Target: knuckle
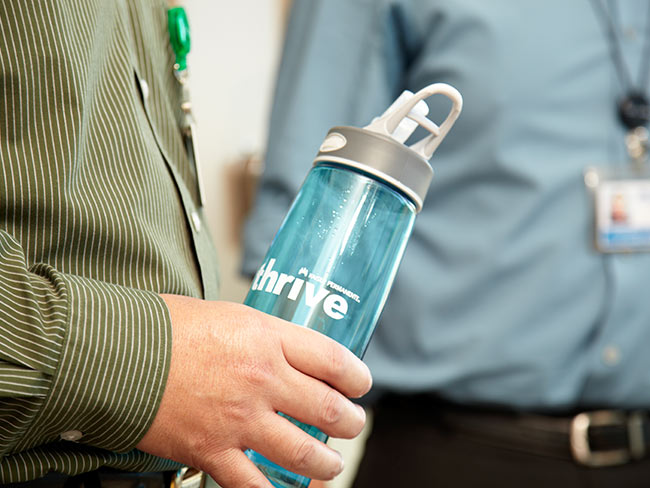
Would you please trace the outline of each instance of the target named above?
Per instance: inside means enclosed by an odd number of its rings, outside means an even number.
[[[209,474],[213,479],[219,479],[224,473],[224,465],[228,466],[228,462],[232,462],[232,456],[230,456],[228,452],[223,452],[217,451],[195,463],[192,466]]]
[[[274,369],[270,363],[252,357],[250,360],[241,362],[239,366],[239,373],[242,380],[247,383],[259,388],[269,387],[269,385],[273,384],[275,376]]]
[[[224,404],[227,413],[223,415],[221,426],[223,431],[221,435],[224,436],[229,445],[236,445],[240,447],[255,438],[256,434],[263,427],[264,417],[272,411],[264,404],[250,399],[241,399],[237,401],[231,401]]]
[[[333,343],[330,348],[329,355],[329,366],[330,374],[334,380],[339,380],[343,378],[346,373],[347,359],[347,353],[345,349],[337,343]]]
[[[243,400],[239,400],[235,401],[231,401],[227,402],[228,419],[232,425],[244,425],[252,423],[253,419],[252,416],[255,410],[249,401]]]
[[[222,483],[224,479],[232,481],[229,486],[235,486],[239,488],[269,488],[261,473],[249,472],[241,468],[241,462],[237,458],[238,451],[234,450],[226,450],[223,452],[211,456],[208,462],[203,466],[198,468],[206,472],[215,480]]]
[[[302,473],[308,470],[308,469],[314,462],[316,455],[316,447],[314,444],[315,441],[310,438],[302,439],[298,442],[290,459],[292,469]]]
[[[339,394],[335,390],[329,389],[321,403],[321,419],[326,424],[334,424],[341,420],[344,413],[344,404]]]

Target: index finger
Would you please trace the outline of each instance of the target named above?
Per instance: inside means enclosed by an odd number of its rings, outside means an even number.
[[[282,336],[282,348],[287,362],[294,368],[305,374],[325,382],[348,397],[357,398],[362,396],[368,392],[372,384],[371,374],[367,366],[349,350],[337,342],[321,333],[289,322]]]

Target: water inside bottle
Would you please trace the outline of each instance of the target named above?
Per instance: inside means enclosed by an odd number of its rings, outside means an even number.
[[[409,199],[394,189],[364,174],[334,165],[319,165],[311,171],[269,250],[244,303],[264,312],[322,332],[347,347],[359,357],[363,356],[381,312],[413,226],[416,208]],[[310,482],[309,478],[291,473],[269,461],[258,453],[250,450],[246,453],[277,488],[306,488]],[[288,419],[324,443],[328,437],[314,427]]]

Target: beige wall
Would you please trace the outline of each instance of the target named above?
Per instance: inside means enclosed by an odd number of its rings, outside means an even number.
[[[248,288],[248,282],[239,276],[240,249],[237,241],[235,217],[241,213],[240,190],[228,176],[232,174],[232,164],[250,154],[261,154],[265,143],[269,108],[281,43],[283,27],[283,1],[241,0],[231,2],[204,0],[190,0],[185,3],[191,25],[192,49],[189,59],[193,104],[198,126],[198,138],[203,180],[207,198],[206,209],[211,229],[219,252],[222,299],[242,301]]]

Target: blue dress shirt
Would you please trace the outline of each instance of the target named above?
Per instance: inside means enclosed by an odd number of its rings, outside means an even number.
[[[592,246],[592,205],[583,183],[583,170],[589,165],[626,165],[624,130],[617,119],[615,105],[625,89],[611,59],[609,44],[601,21],[588,0],[535,2],[503,0],[297,0],[289,26],[272,115],[265,171],[253,213],[248,222],[244,270],[251,274],[259,266],[329,127],[336,125],[365,125],[405,89],[414,91],[432,82],[448,82],[464,94],[464,112],[432,159],[435,176],[377,330],[365,358],[372,370],[377,391],[432,392],[466,403],[496,404],[525,409],[540,410],[591,406],[650,407],[650,254],[601,256]],[[626,65],[634,82],[638,82],[648,11],[647,0],[619,2],[613,15]],[[447,110],[445,99],[429,98],[432,120],[442,120]]]

